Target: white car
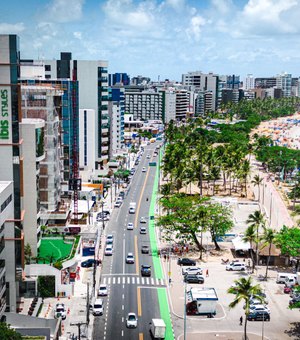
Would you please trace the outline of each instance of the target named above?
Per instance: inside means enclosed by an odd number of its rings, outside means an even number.
[[[142,172],[146,172],[146,167],[143,167],[142,170]]]
[[[140,223],[147,223],[147,221],[145,217],[141,217],[140,219]]]
[[[133,230],[134,228],[134,227],[133,223],[129,222],[127,226],[127,230]]]
[[[137,317],[135,313],[128,313],[126,320],[126,327],[129,328],[137,328],[137,321],[138,321]]]
[[[113,244],[113,235],[109,234],[108,236],[107,234],[106,240],[106,244]]]
[[[114,205],[114,207],[120,207],[122,204],[122,202],[120,201],[116,201]]]
[[[98,292],[98,296],[107,296],[108,292],[106,284],[100,284]]]
[[[57,320],[60,316],[61,317],[63,321],[64,320],[66,319],[66,309],[64,304],[62,303],[57,303],[56,306],[55,310],[55,314],[54,316]]]
[[[229,271],[245,271],[246,269],[245,263],[235,262],[231,262],[230,264],[226,265],[226,270]]]
[[[140,234],[146,234],[147,232],[146,227],[140,227]]]
[[[182,270],[182,274],[185,275],[189,274],[202,275],[202,269],[199,267],[195,267],[196,266],[192,267],[186,267],[188,268],[183,267]]]
[[[135,260],[134,259],[133,253],[128,253],[126,259],[126,263],[129,264],[134,264]]]
[[[250,313],[259,312],[264,312],[270,314],[270,310],[267,306],[260,304],[256,305],[251,305],[250,308]]]
[[[150,154],[148,154],[146,158],[149,159],[150,159]]]
[[[105,249],[105,255],[107,256],[111,256],[113,253],[113,248],[111,244],[108,244]]]

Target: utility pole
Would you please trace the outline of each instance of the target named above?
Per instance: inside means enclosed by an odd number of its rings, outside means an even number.
[[[184,340],[186,340],[186,290],[187,284],[185,281],[184,286]]]
[[[89,315],[90,299],[89,292],[89,281],[87,284],[87,297],[86,312],[86,323],[84,323],[88,325],[90,320],[89,319],[90,316]]]
[[[78,340],[82,339],[81,338],[81,327],[82,325],[86,325],[87,324],[83,322],[79,322],[77,323],[70,323],[71,326],[77,326],[78,328]]]

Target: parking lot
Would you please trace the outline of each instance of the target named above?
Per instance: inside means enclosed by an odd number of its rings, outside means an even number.
[[[232,334],[240,333],[243,331],[243,327],[239,325],[239,318],[244,315],[243,302],[233,309],[229,309],[228,305],[232,301],[234,296],[227,293],[227,290],[235,280],[243,276],[249,276],[245,272],[225,271],[226,266],[221,264],[221,257],[209,257],[207,262],[199,263],[205,277],[204,285],[189,285],[187,286],[211,287],[215,288],[218,298],[217,315],[213,318],[208,318],[204,316],[187,316],[186,328],[187,336],[190,332],[191,339],[193,339],[192,333],[208,333],[212,335],[227,339],[236,339]],[[248,330],[250,339],[262,338],[262,332],[266,339],[278,340],[285,339],[299,339],[299,334],[294,329],[295,325],[293,323],[299,321],[299,310],[288,310],[289,295],[283,293],[283,286],[276,283],[277,272],[270,270],[270,279],[266,282],[259,282],[256,280],[258,275],[264,273],[265,268],[261,267],[253,276],[254,280],[261,284],[264,292],[266,293],[269,304],[271,318],[270,322],[254,321],[248,321]],[[184,328],[184,285],[180,267],[177,263],[177,258],[173,257],[171,260],[170,268],[168,261],[164,262],[165,274],[167,274],[170,269],[172,282],[169,288],[169,294],[171,301],[171,309],[173,313],[173,322],[176,338],[183,334]],[[206,278],[206,269],[210,274]]]

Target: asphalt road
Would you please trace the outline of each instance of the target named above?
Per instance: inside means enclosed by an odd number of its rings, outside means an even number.
[[[93,339],[111,339],[115,340],[120,339],[150,339],[149,328],[149,323],[152,318],[160,318],[160,314],[157,290],[157,288],[166,286],[164,279],[156,279],[153,275],[153,263],[151,254],[141,254],[141,245],[150,245],[148,229],[146,235],[141,235],[139,232],[140,225],[148,227],[149,219],[149,210],[155,175],[156,167],[148,167],[149,160],[159,161],[153,157],[153,152],[157,143],[145,147],[145,151],[138,166],[135,166],[136,171],[127,190],[123,205],[119,208],[114,208],[110,221],[104,233],[114,235],[114,252],[112,256],[105,256],[100,281],[108,285],[109,292],[107,297],[104,297],[104,312],[103,316],[95,317],[94,324]],[[126,317],[129,312],[133,312],[137,314],[138,318],[138,325],[137,329],[126,329]],[[141,276],[140,271],[141,264],[147,264],[152,266],[152,274],[150,278]],[[125,259],[128,252],[133,253],[135,258],[135,264],[126,264]],[[130,202],[136,202],[136,214],[129,214],[129,208]],[[147,218],[147,224],[141,224],[139,222],[141,215]],[[134,225],[134,230],[127,230],[127,223],[131,221]],[[147,172],[143,173],[141,168],[146,166]],[[145,158],[150,153],[151,159]]]

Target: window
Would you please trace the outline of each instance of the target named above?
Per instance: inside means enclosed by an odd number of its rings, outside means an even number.
[[[51,75],[45,75],[46,80],[47,79],[51,79]]]
[[[51,65],[45,65],[45,71],[51,71]]]

